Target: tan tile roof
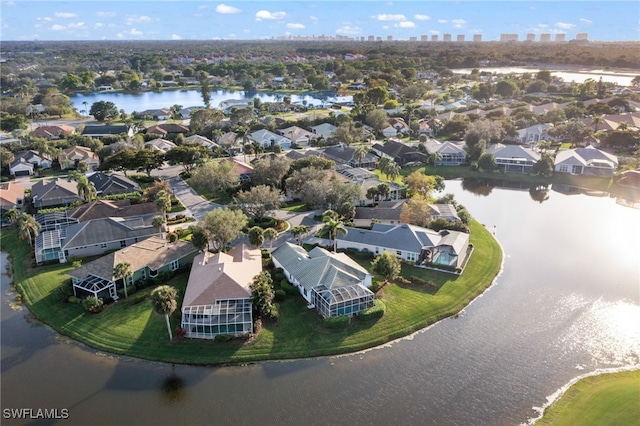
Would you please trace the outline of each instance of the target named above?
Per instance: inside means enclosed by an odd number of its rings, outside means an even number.
[[[7,182],[0,184],[0,206],[6,206],[12,209],[16,204],[18,199],[24,198],[24,192],[25,188],[22,186],[13,182]]]
[[[183,301],[183,307],[199,305],[212,305],[217,299],[246,298],[252,297],[250,287],[254,277],[262,271],[262,264],[261,253],[259,249],[251,249],[243,244],[235,247],[227,253],[212,254],[208,252],[201,253],[194,259]]]

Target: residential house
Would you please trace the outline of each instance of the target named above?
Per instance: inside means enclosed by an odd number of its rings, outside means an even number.
[[[392,139],[392,140],[386,142],[382,145],[377,143],[372,146],[372,151],[382,158],[390,158],[401,166],[404,166],[409,163],[418,162],[426,162],[426,155],[415,148],[405,144],[401,141]]]
[[[549,135],[548,131],[553,128],[553,125],[544,123],[541,123],[521,129],[517,130],[518,133],[517,140],[518,143],[534,145],[544,140],[547,141],[551,141],[553,138]]]
[[[291,145],[291,140],[285,137],[272,132],[266,129],[262,129],[253,132],[250,134],[249,139],[260,144],[261,145],[266,148],[270,148],[278,144],[284,151],[290,149]]]
[[[584,148],[578,148],[559,151],[556,156],[553,169],[557,172],[568,173],[575,175],[584,175],[593,176],[612,177],[617,169],[618,165],[618,160],[616,156],[605,152],[591,146]]]
[[[186,134],[190,132],[190,128],[181,124],[171,123],[162,123],[151,126],[146,129],[146,134],[159,135],[157,136],[164,137],[181,134]]]
[[[12,209],[16,209],[22,206],[24,195],[25,188],[21,185],[13,182],[7,182],[3,183],[0,183],[0,217],[3,217],[6,212]]]
[[[372,154],[368,153],[362,158],[355,157],[355,147],[348,147],[341,144],[339,145],[326,148],[322,153],[323,156],[333,161],[337,164],[346,164],[352,167],[357,167],[369,169],[372,169],[376,167],[378,161],[378,157]]]
[[[406,122],[402,118],[398,117],[388,118],[388,124],[394,128],[399,133],[404,134],[402,135],[407,135],[410,133],[410,129]]]
[[[541,158],[540,154],[530,149],[520,145],[511,145],[495,144],[488,147],[487,152],[494,156],[496,165],[497,168],[506,172],[527,173],[531,173],[533,170],[533,165]]]
[[[276,267],[282,268],[286,277],[298,290],[308,303],[312,307],[324,318],[348,315],[354,315],[361,311],[372,307],[374,303],[374,296],[369,288],[372,283],[372,278],[368,271],[343,253],[332,253],[320,247],[315,247],[309,252],[299,246],[286,242],[272,252],[272,259]]]
[[[356,207],[356,214],[353,220],[354,225],[360,227],[371,226],[372,223],[397,224],[402,223],[401,218],[402,207],[407,200],[403,199],[401,200],[379,201],[375,207],[365,206],[360,206]],[[432,219],[441,218],[453,222],[460,220],[455,208],[452,204],[429,204],[429,214]]]
[[[178,241],[171,243],[159,236],[153,236],[101,257],[67,273],[72,280],[74,295],[82,299],[91,296],[101,298],[106,301],[118,299],[117,287],[124,288],[124,278],[114,277],[114,268],[121,263],[128,263],[132,275],[126,279],[128,285],[144,279],[153,278],[165,272],[174,272],[183,267],[188,267],[192,262],[197,250],[190,242]]]
[[[441,142],[434,139],[430,139],[424,144],[428,154],[433,157],[434,164],[437,166],[458,166],[466,163],[467,153],[461,146],[449,141]]]
[[[36,238],[35,251],[36,262],[40,264],[44,261],[57,260],[61,263],[65,263],[71,258],[101,255],[108,251],[127,247],[148,237],[158,234],[158,229],[152,226],[152,221],[156,213],[142,216],[126,217],[111,217],[91,220],[68,226],[68,227],[40,233]]]
[[[238,135],[234,132],[227,132],[218,137],[218,143],[229,155],[234,156],[243,151],[242,147],[240,145],[242,142],[242,140],[238,140]]]
[[[353,168],[347,165],[336,165],[335,171],[345,179],[361,187],[363,194],[366,194],[370,188],[377,188],[383,183],[387,185],[389,189],[389,194],[384,198],[387,200],[397,200],[405,197],[406,189],[407,188],[394,182],[385,182],[379,179],[377,175],[363,168]],[[365,195],[363,197],[360,201],[360,206],[370,205],[380,200],[367,199]]]
[[[76,181],[58,178],[49,181],[41,180],[35,183],[32,187],[31,197],[36,210],[52,207],[65,206],[82,200],[78,194],[77,185]]]
[[[387,125],[381,129],[381,132],[384,137],[388,139],[396,137],[398,132],[397,129],[390,125]]]
[[[132,138],[134,135],[134,131],[131,126],[123,125],[88,125],[84,127],[82,132],[82,136],[86,136],[101,139],[99,138],[118,136],[123,136],[127,138]]]
[[[75,133],[76,129],[72,126],[66,125],[51,125],[49,126],[41,126],[32,131],[30,134],[31,137],[36,137],[48,139],[54,139],[67,138]]]
[[[617,130],[621,125],[625,126],[629,129],[633,129],[637,130],[640,129],[640,112],[631,112],[633,113],[602,115],[597,122],[592,118],[586,118],[581,120],[586,126],[591,128],[595,131],[602,131],[607,132]]]
[[[311,141],[312,140],[318,138],[315,134],[297,126],[292,126],[287,128],[278,130],[276,132],[290,140],[294,144],[301,146],[309,146]]]
[[[458,268],[462,267],[466,258],[469,245],[469,235],[462,232],[446,230],[437,231],[408,224],[389,224],[375,223],[371,230],[347,227],[347,234],[339,234],[337,241],[338,248],[352,248],[378,255],[385,251],[393,252],[401,259],[420,265],[440,265]]]
[[[163,108],[159,109],[149,109],[136,114],[142,117],[151,117],[152,120],[167,120],[172,118],[172,114],[170,108]]]
[[[183,300],[181,327],[186,331],[186,337],[206,339],[213,339],[218,335],[247,335],[253,332],[251,285],[253,280],[262,270],[262,259],[260,250],[241,244],[226,253],[222,252],[213,254],[206,251],[197,255],[193,262]]]
[[[36,150],[29,150],[27,151],[21,151],[14,154],[14,161],[9,166],[11,175],[16,176],[24,176],[33,175],[35,168],[46,169],[51,168],[52,162],[51,158],[46,155],[40,155]]]
[[[88,178],[89,182],[93,183],[96,189],[97,194],[102,196],[107,195],[123,194],[135,192],[143,192],[139,184],[126,176],[114,173],[109,174],[97,172],[92,174]]]
[[[133,204],[128,200],[98,200],[83,204],[68,212],[68,216],[75,219],[79,222],[83,222],[96,219],[111,217],[120,217],[141,216],[151,214],[157,214],[157,209],[156,204],[152,202]]]
[[[77,167],[80,162],[86,163],[89,167],[89,171],[96,170],[100,164],[99,156],[89,148],[82,146],[74,146],[63,150],[58,156],[58,159],[61,169],[64,170]]]
[[[329,139],[337,131],[337,127],[332,124],[328,123],[323,123],[318,125],[310,127],[311,132],[315,134],[317,138]]]
[[[176,147],[176,144],[168,140],[160,138],[156,138],[145,143],[144,146],[149,149],[163,153],[165,153],[170,150]]]
[[[198,143],[199,144],[205,147],[210,150],[212,150],[219,145],[217,144],[211,140],[203,136],[197,135],[193,135],[186,138],[185,138],[184,142]]]

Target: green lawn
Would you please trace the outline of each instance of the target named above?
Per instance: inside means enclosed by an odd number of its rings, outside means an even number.
[[[297,201],[294,201],[286,203],[280,208],[283,210],[291,212],[306,212],[310,211],[310,210],[304,202]]]
[[[536,423],[536,425],[571,426],[575,425],[588,426],[635,426],[640,425],[640,370],[624,372],[587,377],[570,387],[566,393],[544,413],[543,418]]]
[[[61,303],[57,289],[66,278],[65,272],[71,268],[69,264],[33,268],[28,247],[17,238],[14,230],[3,232],[0,240],[2,249],[9,252],[13,260],[17,287],[34,315],[61,333],[97,349],[109,352],[165,362],[208,365],[219,364],[234,364],[273,359],[299,358],[352,352],[382,344],[425,327],[443,318],[454,315],[489,286],[501,267],[502,251],[489,232],[476,222],[472,222],[471,240],[475,250],[464,274],[459,276],[420,269],[405,265],[403,271],[406,276],[416,275],[435,284],[431,286],[415,284],[384,286],[382,298],[387,308],[384,318],[364,322],[355,319],[348,328],[340,330],[331,330],[324,327],[321,318],[312,310],[308,310],[302,297],[290,297],[280,304],[281,318],[278,324],[266,322],[262,331],[249,342],[234,341],[223,343],[195,340],[169,342],[164,319],[153,312],[147,300],[134,304],[122,299],[98,314],[85,313],[79,305]],[[187,280],[187,273],[172,279],[170,283],[183,295]],[[177,310],[170,319],[174,328],[180,324],[180,314]]]

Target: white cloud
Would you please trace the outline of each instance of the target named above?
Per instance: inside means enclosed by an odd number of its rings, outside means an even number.
[[[440,32],[436,30],[432,30],[431,29],[430,34],[435,35],[439,35],[440,33]]]
[[[204,10],[209,9],[212,7],[209,5],[201,5],[196,9],[200,10]]]
[[[590,20],[585,18],[580,18],[580,21],[584,23],[591,24],[594,22]]]
[[[371,18],[380,21],[406,21],[406,16],[402,14],[379,14],[377,15],[371,16]]]
[[[286,26],[287,28],[292,29],[304,29],[305,27],[303,24],[299,23],[288,23]]]
[[[463,28],[467,23],[467,21],[463,19],[455,19],[451,21],[453,25],[454,28]]]
[[[426,21],[431,19],[431,17],[427,15],[417,14],[413,17],[417,20],[422,21]]]
[[[61,18],[65,19],[70,18],[74,18],[78,16],[78,15],[74,13],[62,12],[57,12],[53,15],[57,18]]]
[[[388,25],[384,25],[383,24],[382,29],[386,30],[390,28],[392,28]]]
[[[152,18],[148,16],[142,15],[129,15],[125,18],[125,22],[130,25],[134,23],[147,23],[152,22]]]
[[[243,33],[248,34],[251,32],[249,29],[243,29]]]
[[[286,16],[286,12],[281,11],[279,12],[272,12],[265,10],[261,10],[257,12],[256,13],[255,17],[257,21],[266,20],[280,20],[284,18]]]
[[[176,34],[172,34],[171,36],[171,40],[182,40],[182,37]]]
[[[84,28],[85,24],[84,22],[78,22],[76,23],[72,23],[68,25],[68,28],[71,29],[77,29]]]
[[[98,17],[111,18],[116,16],[117,15],[115,12],[111,12],[99,11],[94,14]]]
[[[400,22],[394,25],[395,27],[404,28],[413,28],[416,26],[415,23],[414,23],[410,21],[402,21],[404,22]]]
[[[35,21],[40,22],[48,22],[52,21],[52,18],[50,17],[39,17],[35,19],[37,20]]]
[[[129,31],[129,33],[130,35],[135,36],[142,36],[143,34],[143,32],[138,30],[134,28]]]
[[[315,22],[318,22],[319,19],[315,16],[309,16],[309,19]]]
[[[54,24],[51,28],[51,30],[55,31],[59,31],[66,30],[66,27],[62,25],[56,24]]]
[[[343,34],[348,35],[359,34],[363,31],[360,27],[347,25],[343,25],[343,26],[337,29],[336,32],[338,34]]]
[[[98,22],[94,24],[94,28],[100,28],[104,27],[104,24],[99,22]]]
[[[235,7],[223,4],[220,4],[216,6],[215,10],[217,13],[224,14],[234,14],[241,13],[241,10]]]
[[[561,29],[571,29],[575,27],[575,25],[573,24],[561,22],[558,22],[554,25],[557,27]]]
[[[445,19],[440,19],[439,18],[438,23],[442,24],[446,24],[448,21]]]

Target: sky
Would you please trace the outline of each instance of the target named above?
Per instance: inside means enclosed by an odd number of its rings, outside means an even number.
[[[574,39],[577,33],[588,33],[588,39],[594,41],[640,41],[640,4],[637,0],[625,1],[519,1],[475,1],[353,1],[349,0],[289,1],[185,1],[181,0],[95,1],[86,0],[62,1],[0,0],[0,40],[218,40],[266,39],[290,36],[316,36],[381,37],[385,41],[389,35],[395,40],[408,40],[413,37],[451,34],[454,41],[459,33],[470,40],[474,34],[481,34],[483,41],[497,41],[502,33],[517,34],[522,41],[528,33],[536,34],[536,41],[541,33],[564,33],[567,41]]]

